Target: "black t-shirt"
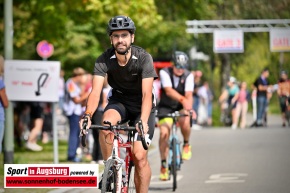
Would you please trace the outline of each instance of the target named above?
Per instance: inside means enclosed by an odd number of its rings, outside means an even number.
[[[142,79],[151,77],[155,79],[158,77],[154,68],[153,64],[153,60],[150,54],[143,49],[139,47],[132,45],[131,50],[131,56],[128,62],[124,67],[119,65],[116,57],[114,48],[110,48],[103,53],[96,61],[94,69],[94,75],[105,76],[107,74],[108,81],[109,85],[113,88],[112,95],[114,99],[126,104],[132,105],[132,104],[140,106],[142,102]]]
[[[265,86],[269,85],[268,81],[267,79],[263,79],[260,77],[258,78],[257,78],[254,84],[254,85],[257,89],[257,96],[265,96],[266,98],[267,94],[267,91],[260,91],[258,87],[260,86],[258,85],[262,85]]]

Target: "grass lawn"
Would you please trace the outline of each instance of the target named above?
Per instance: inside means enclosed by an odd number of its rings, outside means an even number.
[[[27,150],[24,147],[20,148],[16,146],[15,145],[14,156],[14,164],[53,164],[53,144],[54,143],[50,142],[46,144],[41,144],[39,145],[43,146],[43,151],[39,152],[35,152]],[[54,190],[52,189],[31,188],[25,189],[14,189],[8,188],[10,189],[5,189],[5,193],[37,193],[46,193],[51,190]],[[59,141],[59,150],[58,148],[59,156],[59,163],[61,164],[70,163],[66,161],[67,157],[67,141]],[[3,153],[1,153],[0,156],[0,173],[1,171],[0,180],[0,192],[3,192],[4,182],[4,162]],[[91,161],[89,160],[85,160],[85,161],[81,163],[88,163]],[[72,164],[71,161],[70,164]]]

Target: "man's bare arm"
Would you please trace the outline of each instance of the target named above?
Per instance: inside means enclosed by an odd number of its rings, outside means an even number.
[[[149,117],[150,114],[152,109],[152,94],[153,82],[153,78],[144,78],[142,81],[142,100],[141,115],[140,120],[141,118],[142,122],[147,124]]]
[[[92,89],[88,97],[85,113],[89,113],[92,116],[97,108],[99,103],[100,97],[101,92],[102,92],[104,81],[104,77],[95,75],[94,74],[93,79]]]

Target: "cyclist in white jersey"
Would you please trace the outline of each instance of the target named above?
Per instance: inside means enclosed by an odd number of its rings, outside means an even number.
[[[174,66],[172,67],[164,68],[160,70],[161,91],[161,95],[160,100],[158,106],[158,113],[163,114],[172,113],[176,111],[180,111],[184,113],[188,113],[188,110],[192,109],[193,100],[194,78],[192,73],[186,69],[188,65],[188,56],[184,52],[176,51],[173,58],[174,60]],[[169,176],[166,160],[168,152],[168,142],[170,134],[170,130],[173,123],[173,119],[164,117],[160,119],[158,124],[160,129],[159,150],[160,148],[161,163],[160,180],[168,180]],[[191,146],[189,145],[189,141],[191,129],[190,125],[189,116],[185,117],[180,117],[178,121],[183,137],[184,142],[183,145],[182,160],[189,160],[191,157]]]

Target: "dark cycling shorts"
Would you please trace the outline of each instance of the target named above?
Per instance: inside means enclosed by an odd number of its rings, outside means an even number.
[[[131,108],[126,106],[126,105],[112,99],[110,99],[104,111],[104,112],[110,109],[112,109],[117,110],[121,117],[121,122],[124,123],[128,122],[129,124],[129,126],[135,126],[138,121],[140,120],[141,112],[135,112],[128,110]],[[150,140],[152,140],[154,134],[155,124],[155,108],[153,108],[150,114],[148,121],[149,130],[148,132]],[[141,139],[140,140],[139,136],[137,140],[140,141]]]
[[[44,113],[43,108],[40,103],[36,102],[32,102],[31,104],[30,102],[30,118],[33,119],[37,119],[39,118],[44,119]]]
[[[236,102],[232,104],[231,102],[234,97],[235,96],[229,96],[228,101],[227,100],[229,107],[230,105],[231,109],[235,109],[237,105],[237,100]]]
[[[283,113],[287,112],[286,111],[286,101],[288,98],[289,105],[290,103],[290,98],[289,97],[287,98],[286,96],[282,96],[280,97],[279,98],[280,106],[282,114]]]

